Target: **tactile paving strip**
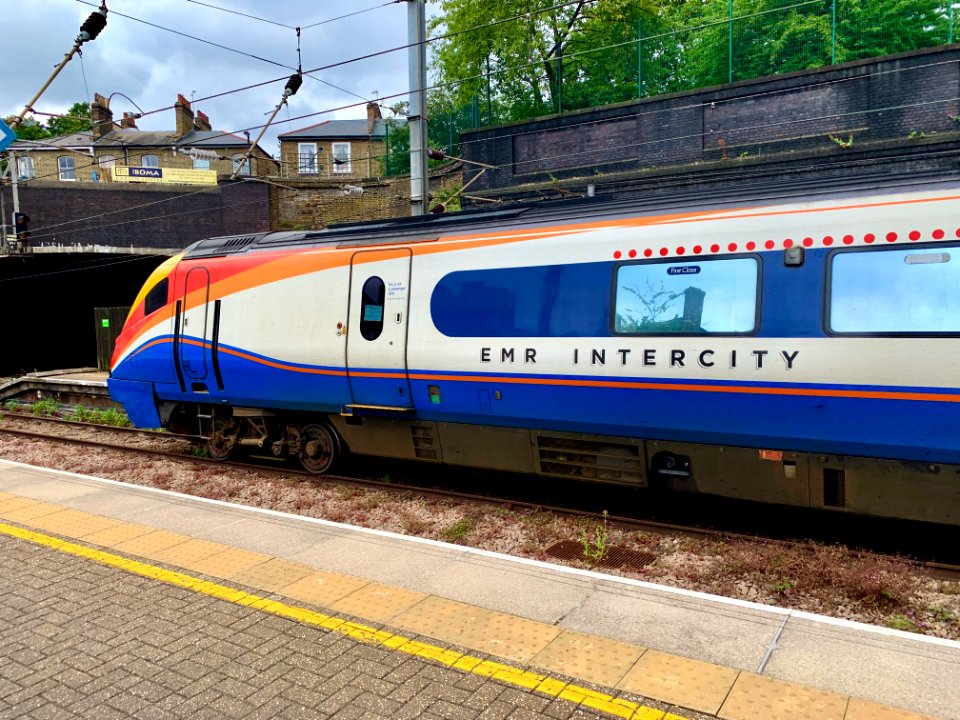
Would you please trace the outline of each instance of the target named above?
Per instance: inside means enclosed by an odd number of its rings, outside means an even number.
[[[761,676],[747,672],[741,672],[719,712],[719,717],[726,720],[844,720],[847,698],[837,694]]]
[[[625,675],[644,652],[644,648],[612,640],[573,631],[564,631],[530,661],[536,667],[567,676],[580,678],[609,687],[617,687]]]
[[[616,688],[634,693],[656,698],[678,705],[711,714],[718,712],[740,671],[734,669],[651,650],[647,650]]]

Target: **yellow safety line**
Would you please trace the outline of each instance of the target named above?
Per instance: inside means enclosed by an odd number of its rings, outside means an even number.
[[[431,661],[438,662],[461,671],[492,678],[511,685],[568,701],[627,720],[687,720],[680,716],[515,667],[463,654],[318,612],[275,601],[226,586],[117,555],[0,522],[0,533],[9,536],[118,569],[235,604],[248,607],[334,632],[367,644],[377,645]]]

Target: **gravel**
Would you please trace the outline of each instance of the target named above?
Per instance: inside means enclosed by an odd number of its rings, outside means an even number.
[[[295,475],[286,480],[255,471],[195,465],[169,460],[148,460],[116,450],[79,448],[49,440],[28,440],[1,432],[21,422],[10,416],[0,422],[0,458],[232,502],[480,548],[511,555],[583,567],[658,583],[931,635],[960,640],[960,581],[934,579],[904,559],[861,556],[843,547],[806,543],[788,544],[670,535],[623,529],[599,521],[573,519],[548,512],[443,499],[392,490],[364,489],[325,480],[305,481]],[[564,562],[549,556],[546,550],[559,541],[578,541],[587,554],[615,548],[651,553],[657,558],[646,566],[612,570],[594,564],[585,556]],[[144,441],[177,447],[178,440]]]

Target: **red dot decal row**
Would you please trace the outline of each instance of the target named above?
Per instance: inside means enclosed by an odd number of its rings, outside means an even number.
[[[799,245],[810,249],[816,246],[830,247],[837,243],[850,246],[857,240],[853,234],[845,234],[838,239],[829,234],[818,240],[812,237],[806,237],[799,239],[787,238],[778,242],[771,239],[762,243],[762,247],[767,250],[775,250],[778,246],[786,249]],[[670,255],[683,256],[687,254],[688,248],[682,244],[674,248],[662,247],[658,249],[646,248],[641,252],[644,257],[649,258],[656,254],[663,258]],[[912,230],[905,236],[893,231],[879,237],[889,243],[901,242],[908,239],[912,242],[920,241],[924,234],[917,230]],[[715,255],[721,252],[721,245],[715,243],[707,247],[695,244],[689,251],[695,256],[707,251]],[[626,253],[617,249],[613,254],[613,258],[618,260],[626,256],[632,259],[638,256],[638,250],[630,249]],[[878,236],[874,233],[866,233],[861,237],[864,243],[870,245],[877,242]],[[929,234],[933,240],[943,240],[946,236],[946,230],[936,229]],[[752,252],[758,247],[758,243],[750,241],[742,245],[743,251]],[[729,243],[724,249],[731,253],[737,252],[742,247],[737,243]],[[953,233],[960,239],[960,227]]]

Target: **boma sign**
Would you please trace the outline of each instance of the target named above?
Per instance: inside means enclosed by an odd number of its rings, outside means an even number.
[[[160,179],[163,177],[161,168],[145,167],[129,167],[128,169],[130,177],[144,178],[153,178]]]
[[[207,170],[176,168],[136,167],[115,166],[112,170],[112,178],[113,182],[128,183],[181,184],[200,185],[217,185],[217,170]]]

